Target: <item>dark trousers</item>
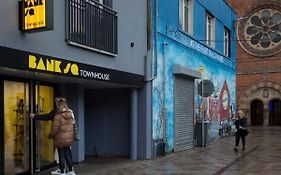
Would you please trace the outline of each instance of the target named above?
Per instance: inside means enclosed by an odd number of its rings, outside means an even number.
[[[238,130],[236,133],[236,147],[240,146],[239,145],[240,138],[241,138],[243,147],[245,146],[246,142],[245,137],[247,137],[243,134],[241,134]]]
[[[60,172],[62,173],[64,172],[65,164],[65,160],[68,167],[68,170],[71,171],[72,171],[73,164],[72,162],[72,158],[70,146],[66,146],[68,147],[58,148],[57,147],[58,151],[59,159],[59,164]]]

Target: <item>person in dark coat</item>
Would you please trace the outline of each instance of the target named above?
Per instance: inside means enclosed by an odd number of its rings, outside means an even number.
[[[69,172],[67,174],[71,175],[75,175],[74,171],[73,170],[73,166],[70,146],[74,141],[74,132],[72,112],[68,107],[65,98],[61,98],[56,102],[57,112],[55,116],[53,122],[52,130],[49,135],[49,138],[54,140],[54,145],[57,147],[59,156],[59,162],[60,174],[65,174],[65,166],[64,162],[66,161],[66,163],[68,167]]]
[[[46,114],[35,115],[34,113],[30,113],[30,117],[36,120],[49,121],[53,121],[54,118],[57,111],[56,106],[57,105],[54,105],[54,109],[48,113]],[[58,99],[63,98],[64,98],[63,94],[59,92],[57,94],[56,92],[55,99],[55,103]]]
[[[247,119],[244,116],[244,112],[242,110],[238,110],[237,113],[237,118],[235,122],[234,122],[236,129],[236,135],[235,146],[234,150],[237,151],[238,151],[239,143],[241,137],[242,143],[242,148],[243,152],[245,149],[246,139],[246,135],[248,134],[248,130],[246,128]]]
[[[45,121],[53,121],[55,116],[57,112],[56,103],[53,110],[46,114],[35,115],[34,113],[30,113],[30,117],[36,120]],[[59,158],[57,149],[55,149],[54,154],[54,159],[57,165],[58,165],[59,161]],[[59,99],[63,98],[63,94],[59,92],[57,92],[55,96],[55,102],[54,100],[55,104]],[[55,170],[51,171],[51,173],[52,175],[56,175],[60,173],[60,169],[58,168]]]

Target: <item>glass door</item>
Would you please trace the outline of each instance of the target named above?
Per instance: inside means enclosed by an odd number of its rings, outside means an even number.
[[[35,113],[40,116],[41,115],[46,114],[53,110],[54,104],[54,88],[51,86],[41,85],[37,84],[35,86],[31,80],[31,83],[5,80],[3,81],[4,115],[4,174],[11,175],[23,173],[29,173],[33,174],[40,171],[44,168],[46,168],[54,163],[54,148],[52,140],[48,139],[48,135],[51,130],[52,125],[52,121],[44,121],[31,119],[29,116],[30,112]]]
[[[40,115],[42,115],[47,114],[53,110],[54,104],[54,88],[50,86],[40,85],[36,84],[38,85],[35,85],[35,111],[38,116],[39,114],[39,120],[35,120],[35,129],[34,127],[35,134],[34,132],[35,138],[35,147],[34,151],[35,155],[35,168],[36,172],[42,171],[41,170],[41,168],[49,165],[53,163],[54,163],[54,150],[53,141],[50,139],[48,139],[48,134],[50,133],[52,125],[52,121],[51,120],[47,121],[44,121],[40,120]]]
[[[5,79],[4,84],[4,153],[5,151],[4,158],[4,168],[5,174],[16,174],[29,171],[30,153],[29,148],[30,150],[29,133],[30,129],[29,120],[30,122],[29,115],[29,84],[24,82],[6,81]]]

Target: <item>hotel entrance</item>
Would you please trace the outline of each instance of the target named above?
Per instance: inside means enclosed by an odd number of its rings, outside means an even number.
[[[4,174],[11,175],[15,174],[30,173],[32,174],[50,166],[54,163],[53,154],[54,148],[52,140],[48,139],[48,133],[50,132],[52,121],[42,121],[34,120],[29,117],[30,112],[38,114],[44,114],[53,110],[54,104],[54,87],[47,85],[42,85],[38,83],[18,81],[3,80],[1,84],[3,84],[2,93],[3,98],[2,102],[3,108],[3,113],[0,119],[2,124],[4,123],[2,131],[4,135],[3,143],[0,147],[4,147],[2,149],[4,153]]]

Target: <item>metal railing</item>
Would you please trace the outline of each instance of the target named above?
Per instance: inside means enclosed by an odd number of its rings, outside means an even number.
[[[67,16],[67,29],[66,38],[69,43],[72,44],[109,54],[116,55],[118,50],[117,43],[117,13],[110,8],[101,4],[100,4],[93,0],[66,0],[67,4],[66,12]]]

